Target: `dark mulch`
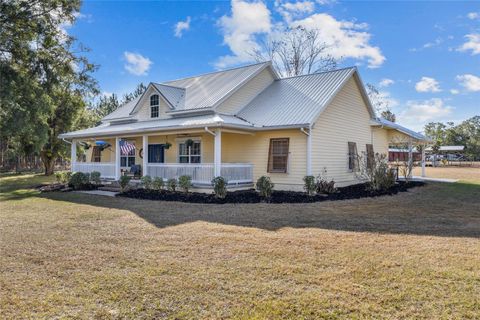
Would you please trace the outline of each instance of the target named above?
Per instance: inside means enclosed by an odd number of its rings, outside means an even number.
[[[305,203],[332,200],[339,200],[354,199],[387,195],[392,195],[406,191],[411,188],[424,185],[424,182],[412,181],[407,183],[403,182],[399,182],[393,187],[385,191],[372,191],[367,189],[367,185],[363,183],[344,187],[338,188],[336,193],[330,194],[323,194],[312,196],[307,196],[304,192],[284,191],[274,191],[269,199],[262,198],[254,189],[230,192],[229,191],[224,199],[216,198],[214,194],[198,193],[193,192],[186,194],[182,192],[175,192],[163,190],[159,191],[142,189],[132,189],[121,193],[116,196],[142,199],[168,201],[174,201],[194,203],[257,203],[261,202],[278,203]]]
[[[83,190],[87,191],[90,190],[95,190],[104,185],[96,185],[91,183],[83,184],[77,188],[74,188],[73,185],[69,184],[54,183],[52,184],[44,185],[40,185],[35,188],[38,189],[42,192],[52,192],[57,191],[66,192],[76,190],[78,191]]]

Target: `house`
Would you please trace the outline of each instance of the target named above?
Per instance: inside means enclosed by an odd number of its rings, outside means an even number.
[[[99,126],[63,134],[59,137],[72,142],[72,170],[84,172],[100,171],[104,178],[119,179],[122,173],[133,165],[140,165],[144,174],[168,179],[177,178],[181,175],[191,175],[195,187],[209,187],[214,176],[223,176],[228,180],[230,187],[250,186],[262,175],[270,176],[277,189],[302,189],[304,175],[317,175],[325,170],[327,177],[336,181],[339,186],[356,183],[354,154],[368,151],[388,154],[389,140],[402,139],[406,141],[422,141],[425,137],[401,126],[376,117],[356,68],[352,67],[326,72],[280,79],[270,62],[266,62],[160,83],[150,83],[143,95],[125,104],[104,118]],[[86,152],[85,161],[81,161],[76,147],[80,144],[91,146]],[[99,140],[108,147],[97,146]]]

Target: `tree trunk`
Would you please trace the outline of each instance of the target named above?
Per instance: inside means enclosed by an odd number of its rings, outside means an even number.
[[[42,151],[41,153],[41,157],[44,167],[46,176],[52,175],[54,172],[54,164],[55,166],[54,158],[51,156],[47,155],[47,153],[46,151]]]

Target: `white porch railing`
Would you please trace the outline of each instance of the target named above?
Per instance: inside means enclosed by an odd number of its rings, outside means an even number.
[[[73,172],[77,172],[90,173],[94,171],[100,172],[102,178],[115,178],[115,163],[109,163],[89,162],[74,162],[72,166],[72,170]]]
[[[148,163],[146,174],[155,177],[161,177],[165,180],[174,178],[177,179],[184,174],[192,177],[192,183],[203,185],[210,185],[211,181],[214,177],[214,163],[192,164],[166,163]],[[244,184],[253,182],[253,164],[237,163],[222,163],[221,168],[221,176],[227,180],[229,184]]]

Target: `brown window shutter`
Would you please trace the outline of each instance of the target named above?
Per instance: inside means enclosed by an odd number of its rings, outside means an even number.
[[[91,162],[101,162],[101,152],[100,147],[96,146],[94,146],[92,150],[92,153]]]
[[[350,170],[354,170],[358,168],[358,160],[357,147],[355,142],[348,142],[348,150],[349,168]]]
[[[273,139],[270,139],[269,153],[268,158],[268,163],[267,172],[286,173],[288,168],[289,141],[289,138],[277,138]]]
[[[371,144],[366,144],[367,158],[367,166],[369,169],[373,169],[374,163],[374,152],[373,145]]]

